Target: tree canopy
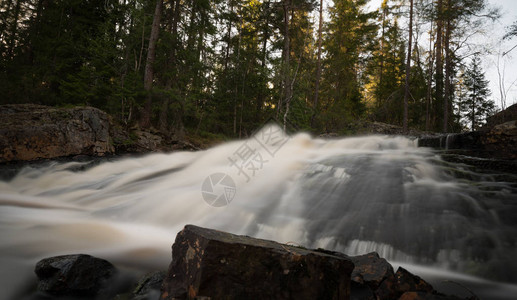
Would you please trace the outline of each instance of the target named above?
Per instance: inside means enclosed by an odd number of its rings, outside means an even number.
[[[480,24],[498,16],[483,0],[383,0],[379,9],[370,9],[368,0],[342,0],[326,1],[304,0],[193,0],[7,0],[0,3],[0,103],[37,103],[49,105],[91,105],[107,111],[126,126],[153,127],[169,136],[182,137],[186,134],[219,134],[229,138],[248,136],[270,117],[293,124],[296,128],[317,133],[330,132],[345,133],[350,124],[361,120],[385,122],[423,130],[458,131],[481,124],[483,118],[476,119],[467,128],[461,120],[471,111],[464,104],[476,94],[487,101],[482,89],[471,89],[475,82],[483,82],[480,65],[471,65],[462,73],[466,58],[478,51],[466,45]],[[410,6],[414,10],[412,22],[408,25]],[[515,24],[510,29],[508,37],[514,35]],[[463,83],[469,94],[461,93]]]

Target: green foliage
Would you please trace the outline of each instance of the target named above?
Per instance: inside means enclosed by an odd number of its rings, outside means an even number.
[[[369,105],[370,113],[374,120],[398,125],[402,125],[402,112],[404,93],[403,89],[405,76],[405,53],[406,45],[402,37],[402,33],[398,24],[398,17],[396,13],[397,7],[391,6],[388,1],[384,1],[378,16],[380,24],[380,32],[375,44],[371,59],[369,60],[368,67],[369,82],[366,86],[367,95],[370,97]]]
[[[90,105],[106,110],[126,126],[135,126],[146,99],[152,99],[152,125],[168,136],[194,135],[201,139],[235,138],[248,136],[273,115],[282,121],[284,114],[296,128],[315,132],[345,132],[349,124],[365,118],[401,125],[406,41],[407,34],[398,23],[403,1],[384,0],[380,11],[367,11],[367,0],[334,0],[324,14],[322,64],[318,107],[314,107],[317,49],[316,21],[312,15],[317,6],[315,0],[234,0],[164,1],[154,63],[153,89],[145,92],[143,84],[149,40],[156,2],[148,0],[55,0],[9,0],[0,2],[0,103],[19,103],[28,102],[52,105]],[[436,82],[428,82],[429,73],[437,71],[422,66],[432,53],[423,51],[427,57],[413,54],[409,125],[423,129],[428,85],[436,86]],[[419,6],[421,21],[452,20],[455,35],[451,42],[467,33],[465,24],[474,24],[471,17],[486,7],[486,0],[453,0],[454,7],[438,15],[431,5]],[[289,63],[287,68],[285,48],[287,39]],[[313,115],[317,115],[314,126],[310,123]],[[286,15],[289,20],[287,32],[285,28]],[[291,93],[289,105],[285,99]],[[454,61],[455,66],[461,63],[459,59]]]
[[[475,56],[472,60],[468,68],[461,75],[460,86],[463,90],[461,94],[462,98],[458,99],[458,106],[462,120],[462,124],[471,130],[475,130],[483,125],[487,117],[494,113],[495,107],[493,100],[487,98],[492,94],[488,88],[488,82],[485,78],[484,74],[480,67],[481,63],[479,56]]]
[[[375,12],[367,13],[363,11],[367,1],[361,0],[359,1],[335,1],[335,5],[330,11],[330,20],[328,24],[327,32],[331,33],[326,36],[324,43],[327,52],[324,62],[322,89],[321,93],[323,110],[322,114],[325,120],[324,131],[337,131],[353,120],[362,116],[365,111],[364,99],[362,92],[362,77],[367,59],[372,49],[372,42],[376,34],[377,27],[372,21],[376,14]]]

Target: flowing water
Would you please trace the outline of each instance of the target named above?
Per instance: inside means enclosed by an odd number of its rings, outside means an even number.
[[[205,151],[156,154],[101,163],[91,167],[79,162],[55,163],[23,168],[16,176],[0,183],[0,283],[4,299],[10,299],[34,281],[33,267],[40,258],[62,254],[85,253],[104,258],[122,267],[146,270],[166,269],[171,259],[170,249],[176,234],[187,223],[286,243],[290,242],[312,248],[318,247],[340,251],[352,255],[376,251],[396,265],[403,265],[423,277],[435,282],[448,279],[461,283],[486,299],[514,299],[517,291],[517,190],[514,177],[475,172],[466,165],[448,163],[431,149],[415,147],[416,141],[401,137],[370,136],[332,140],[315,139],[305,134],[298,134],[260,149],[255,138],[227,143]]]

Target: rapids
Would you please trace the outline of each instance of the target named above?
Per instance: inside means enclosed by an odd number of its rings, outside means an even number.
[[[311,248],[325,248],[353,255],[376,251],[396,265],[402,264],[424,278],[428,275],[438,283],[444,278],[458,281],[486,299],[512,299],[517,292],[517,189],[515,182],[487,173],[478,173],[466,165],[449,163],[443,160],[439,153],[427,148],[416,148],[416,141],[401,137],[373,136],[328,140],[312,138],[308,135],[280,136],[266,141],[255,138],[261,134],[278,132],[279,128],[267,127],[250,139],[229,142],[204,151],[154,154],[105,162],[89,167],[84,162],[50,163],[22,168],[14,177],[0,183],[0,273],[1,299],[12,299],[35,282],[34,265],[40,258],[62,254],[85,253],[104,258],[123,268],[143,270],[166,269],[171,259],[170,249],[176,234],[187,223],[285,243],[289,242]]]

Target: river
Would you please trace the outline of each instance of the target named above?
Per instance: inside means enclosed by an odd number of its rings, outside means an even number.
[[[203,151],[152,154],[91,164],[84,162],[52,162],[24,167],[13,177],[0,182],[0,285],[4,299],[14,299],[35,282],[34,265],[41,258],[60,254],[85,253],[104,258],[123,268],[143,270],[166,270],[171,258],[171,246],[177,233],[186,223],[313,248],[319,247],[355,255],[376,251],[395,265],[401,265],[449,292],[465,296],[468,288],[484,299],[513,299],[517,292],[517,182],[512,175],[476,171],[467,165],[447,162],[433,149],[416,147],[416,141],[404,137],[370,136],[330,140],[316,139],[306,134],[282,135],[278,127],[266,127],[250,139],[230,142]]]

